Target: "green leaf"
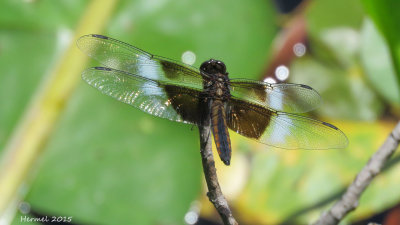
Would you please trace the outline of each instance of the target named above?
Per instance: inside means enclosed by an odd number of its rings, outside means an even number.
[[[7,29],[15,30],[15,29],[28,31],[43,30],[65,28],[73,28],[77,22],[81,13],[83,12],[84,8],[88,1],[72,0],[44,1],[22,1],[4,0],[0,2],[0,27]]]
[[[379,1],[369,0],[363,0],[364,7],[380,31],[387,42],[389,47],[392,59],[396,73],[397,81],[397,85],[400,86],[400,29],[399,31],[400,23],[400,16],[398,12],[400,9],[400,1],[394,0],[383,0]]]
[[[305,150],[293,151],[287,151],[258,144],[252,144],[254,155],[251,165],[249,180],[242,193],[235,201],[235,208],[245,215],[242,223],[253,224],[307,224],[316,220],[323,211],[341,197],[341,193],[345,190],[370,157],[382,143],[393,128],[394,124],[381,122],[372,124],[359,122],[341,123],[337,121],[329,121],[339,127],[347,134],[350,141],[348,148],[322,151],[309,151]],[[400,199],[400,195],[398,191],[399,181],[396,177],[400,170],[400,164],[392,163],[391,167],[376,177],[362,196],[360,203],[356,210],[346,217],[342,224],[347,224],[378,213],[396,204]],[[398,151],[393,157],[397,162],[400,158],[400,154]]]
[[[104,224],[154,224],[158,223],[177,224],[182,222],[183,216],[200,189],[201,163],[199,157],[198,132],[191,132],[189,126],[153,117],[104,95],[87,85],[82,83],[68,105],[66,111],[41,160],[43,161],[36,178],[26,199],[36,211],[55,216],[73,216],[75,221],[79,223]]]
[[[364,17],[361,2],[357,1],[345,1],[345,0],[333,1],[323,0],[310,3],[310,7],[307,10],[307,25],[310,38],[310,55],[305,57],[296,59],[291,66],[291,82],[308,84],[317,90],[322,96],[324,103],[318,110],[321,116],[332,118],[340,118],[360,120],[375,120],[380,116],[383,110],[383,105],[377,95],[364,78],[364,74],[365,70],[360,62],[360,50],[365,48],[360,30]],[[340,18],[336,15],[340,13]]]
[[[342,0],[336,1],[321,0],[311,2],[306,11],[307,30],[310,41],[310,52],[326,64],[335,67],[341,67],[346,69],[354,64],[356,58],[356,54],[359,47],[359,39],[357,31],[361,25],[364,16],[361,3],[358,1],[350,1]],[[341,16],[337,16],[339,12]]]
[[[361,27],[363,16],[363,12],[362,7],[359,1],[353,1],[339,0],[335,1],[325,0],[321,0],[310,2],[310,7],[307,8],[307,12],[306,17],[308,25],[308,30],[309,34],[313,37],[317,37],[321,35],[321,33],[328,29],[336,28],[340,27],[357,28]],[[337,15],[340,11],[340,16]]]
[[[306,84],[311,86],[321,94],[324,103],[317,110],[318,114],[324,117],[341,119],[342,118],[356,120],[375,120],[380,116],[383,109],[383,104],[374,92],[368,85],[364,79],[360,65],[354,61],[350,68],[346,69],[339,67],[335,67],[322,63],[317,59],[313,57],[303,57],[295,61],[290,68],[292,75],[292,82]]]
[[[199,153],[198,131],[192,131],[190,126],[153,117],[100,93],[82,81],[68,102],[48,142],[44,144],[43,155],[39,156],[32,183],[25,199],[35,211],[52,216],[73,216],[73,222],[91,224],[183,224],[183,218],[191,203],[201,192],[201,161]],[[121,1],[105,33],[110,36],[132,44],[149,52],[180,61],[183,52],[190,50],[197,55],[195,66],[210,58],[225,60],[232,77],[258,77],[267,59],[272,40],[276,32],[275,15],[271,4],[261,1],[233,3],[226,0],[222,2],[206,1],[193,2],[164,0],[153,5],[151,1]],[[11,133],[27,106],[28,102],[38,88],[43,75],[57,63],[60,39],[55,33],[65,27],[74,27],[87,1],[60,1],[43,1],[23,4],[8,1],[0,11],[10,10],[0,15],[0,26],[9,26],[13,24],[20,29],[23,41],[10,37],[10,44],[0,42],[0,57],[11,61],[2,61],[1,74],[4,85],[0,98],[8,101],[3,105],[18,108],[1,115],[0,120],[10,124],[1,129],[2,146],[8,140]],[[20,94],[23,101],[15,102],[10,93]],[[32,34],[38,35],[38,40],[29,41]],[[63,14],[57,15],[57,7],[64,9]],[[13,224],[18,224],[20,218],[17,214]],[[8,73],[6,69],[15,70],[17,74]],[[4,30],[6,36],[13,30]],[[26,75],[30,78],[29,82],[24,82]],[[91,65],[100,65],[94,61]],[[6,58],[3,52],[11,57]]]
[[[131,44],[151,53],[173,59],[180,60],[184,51],[191,51],[197,56],[194,66],[199,67],[201,63],[212,58],[222,60],[226,64],[230,78],[258,78],[263,70],[268,58],[272,41],[277,31],[275,13],[272,4],[264,1],[255,1],[249,2],[242,0],[235,3],[229,0],[215,1],[210,0],[196,1],[180,1],[164,0],[159,5],[152,7],[148,1],[124,1],[117,10],[117,14],[111,22],[107,34],[113,37]]]
[[[0,31],[0,100],[1,104],[0,111],[0,153],[4,148],[6,143],[18,121],[22,115],[41,80],[44,79],[45,72],[54,55],[54,51],[57,50],[55,39],[56,35],[54,32],[50,33],[34,33],[23,31],[17,31],[13,30],[5,31]]]
[[[373,23],[369,20],[365,20],[361,34],[362,38],[361,58],[366,74],[370,81],[370,83],[386,100],[398,105],[400,101],[400,92],[399,87],[397,84],[394,66],[391,58],[390,51],[383,38],[377,30]]]

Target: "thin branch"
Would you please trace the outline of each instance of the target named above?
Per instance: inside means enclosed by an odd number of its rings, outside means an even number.
[[[208,112],[203,114],[205,117],[203,121],[203,126],[199,126],[200,142],[200,151],[201,155],[204,174],[208,189],[207,195],[210,201],[214,206],[218,212],[225,225],[238,225],[238,224],[233,216],[227,201],[223,195],[219,184],[216,172],[215,163],[213,158],[212,149],[210,119],[210,115]]]
[[[359,173],[351,185],[347,189],[343,196],[339,201],[335,203],[329,211],[323,213],[319,219],[313,225],[327,225],[336,224],[343,219],[346,215],[357,207],[359,199],[364,190],[366,189],[376,175],[379,174],[385,164],[393,154],[397,148],[399,144],[400,140],[400,121],[387,138],[383,144],[378,150],[370,159],[367,164]]]

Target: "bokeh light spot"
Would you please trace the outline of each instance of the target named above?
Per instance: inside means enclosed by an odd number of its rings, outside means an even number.
[[[293,51],[294,53],[297,57],[301,57],[305,55],[306,51],[306,46],[302,43],[297,43],[293,46]]]
[[[196,59],[196,54],[191,51],[185,51],[182,55],[181,59],[183,63],[190,65],[193,65],[195,63]]]
[[[18,207],[18,208],[22,214],[26,214],[30,213],[30,208],[31,210],[30,204],[26,202],[21,202]]]
[[[199,217],[197,213],[193,211],[190,211],[186,213],[184,218],[185,222],[185,223],[190,225],[194,224],[198,221],[198,217]]]
[[[286,80],[289,76],[289,70],[286,66],[282,65],[278,66],[275,70],[275,74],[278,80],[282,81]]]

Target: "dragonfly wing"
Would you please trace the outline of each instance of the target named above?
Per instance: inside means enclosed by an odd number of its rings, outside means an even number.
[[[296,113],[301,113],[310,111],[316,108],[322,101],[320,96],[317,91],[306,85],[286,83],[274,84],[259,81],[244,79],[233,79],[230,81],[231,91],[231,95],[233,96],[270,109],[278,111],[282,111]]]
[[[246,137],[254,139],[265,144],[280,148],[289,149],[326,149],[345,148],[348,144],[347,138],[343,132],[335,126],[328,123],[301,116],[295,114],[273,111],[255,104],[250,103],[233,98],[231,98],[227,106],[227,119],[228,127],[238,133]]]
[[[115,39],[101,35],[91,34],[80,37],[77,41],[77,46],[85,53],[99,62],[106,67],[127,72],[132,74],[136,74],[150,79],[163,81],[178,84],[182,86],[201,88],[203,80],[197,69],[188,65],[151,54],[133,46]]]
[[[174,121],[193,124],[199,124],[201,114],[199,106],[201,90],[198,90],[152,80],[147,78],[122,71],[103,67],[95,67],[85,70],[82,74],[82,78],[90,85],[96,88],[101,92],[114,98],[122,102],[133,106],[149,114]]]

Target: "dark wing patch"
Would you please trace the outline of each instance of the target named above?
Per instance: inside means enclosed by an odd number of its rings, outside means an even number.
[[[269,124],[272,111],[267,110],[257,106],[253,104],[249,104],[243,101],[237,99],[231,98],[227,105],[227,119],[228,127],[238,133],[249,138],[258,139],[262,136]]]
[[[328,123],[301,116],[295,114],[273,111],[251,103],[233,98],[228,102],[227,113],[227,122],[229,128],[242,135],[256,140],[265,144],[280,148],[289,149],[326,149],[345,148],[348,144],[347,138],[343,132],[334,126]]]
[[[168,100],[171,104],[172,108],[179,114],[183,121],[186,121],[187,123],[199,125],[201,121],[202,112],[200,106],[204,102],[201,96],[200,91],[196,90],[192,90],[187,88],[174,86],[175,85],[165,85],[164,88],[166,95],[167,93]]]

